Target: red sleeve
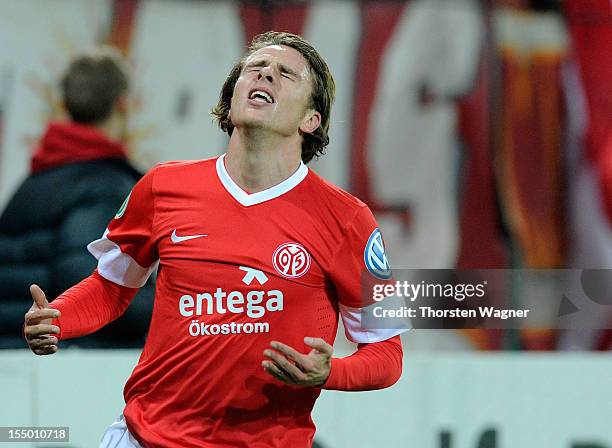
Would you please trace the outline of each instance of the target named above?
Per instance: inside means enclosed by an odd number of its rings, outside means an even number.
[[[333,358],[330,375],[322,388],[329,390],[352,391],[362,391],[382,389],[395,384],[399,379],[402,373],[403,353],[400,336],[396,336],[390,339],[380,342],[358,345],[358,350],[353,355],[343,358]]]
[[[343,242],[339,245],[333,257],[333,266],[329,269],[328,274],[338,293],[339,309],[347,338],[354,343],[373,343],[389,339],[405,331],[410,327],[410,323],[403,319],[371,319],[374,308],[382,306],[372,298],[374,287],[393,283],[392,272],[387,258],[382,234],[372,213],[368,207],[363,204],[349,221],[349,225],[345,231]],[[391,297],[385,304],[391,304]]]
[[[123,314],[138,290],[137,288],[130,288],[118,285],[104,278],[97,271],[56,298],[49,306],[61,312],[61,316],[51,322],[61,328],[57,339],[66,339],[80,337],[94,332]]]
[[[153,230],[155,215],[153,184],[155,168],[146,174],[134,187],[101,238],[90,243],[87,248],[98,260],[97,270],[102,277],[115,283],[130,288],[138,288],[143,286],[153,271],[157,268],[158,260],[158,254]]]
[[[336,287],[341,308],[359,309],[367,304],[362,293],[362,284],[363,276],[366,275],[365,279],[374,282],[391,278],[391,271],[384,250],[378,225],[370,209],[363,204],[350,220],[345,232],[343,241],[337,248],[333,258],[334,262],[328,274]],[[377,259],[371,263],[368,254],[376,255]],[[380,245],[372,244],[379,234]],[[368,249],[374,248],[379,249],[376,253]],[[353,342],[363,342],[357,340]]]

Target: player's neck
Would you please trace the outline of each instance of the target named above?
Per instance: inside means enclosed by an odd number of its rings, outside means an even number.
[[[236,128],[232,134],[225,158],[225,166],[228,173],[235,183],[248,192],[255,193],[273,187],[290,177],[299,167],[301,160],[301,138],[288,138],[276,134],[249,132]]]

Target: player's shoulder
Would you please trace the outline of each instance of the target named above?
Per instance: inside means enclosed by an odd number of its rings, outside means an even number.
[[[303,198],[303,204],[307,204],[306,208],[309,215],[313,217],[312,223],[317,229],[317,234],[322,238],[339,244],[348,239],[352,244],[363,245],[368,237],[377,226],[375,218],[368,206],[361,200],[343,189],[310,170],[308,177],[309,188],[303,190],[308,197]]]
[[[157,164],[146,174],[152,178],[153,184],[157,186],[166,185],[183,185],[187,184],[191,181],[197,182],[201,182],[212,177],[207,174],[214,172],[216,157],[212,157],[207,159],[193,160],[185,160],[167,161]]]
[[[355,213],[361,210],[368,208],[366,204],[358,198],[336,185],[320,176],[312,170],[309,170],[308,179],[312,189],[316,196],[317,202],[326,204],[332,208],[338,210]]]
[[[156,174],[162,174],[184,173],[192,171],[197,171],[209,168],[214,168],[217,156],[205,159],[193,160],[183,160],[167,161],[159,163],[152,168],[152,171]]]

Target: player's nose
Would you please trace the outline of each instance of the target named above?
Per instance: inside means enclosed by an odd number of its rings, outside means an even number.
[[[276,77],[274,73],[274,71],[271,66],[267,66],[265,67],[261,67],[263,68],[259,71],[258,80],[263,79],[271,83],[274,83]]]

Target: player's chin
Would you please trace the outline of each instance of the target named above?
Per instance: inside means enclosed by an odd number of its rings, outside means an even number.
[[[257,129],[270,128],[271,122],[269,114],[266,114],[259,110],[255,110],[251,111],[247,110],[238,120],[232,120],[236,128],[237,127],[241,127],[247,129]]]

